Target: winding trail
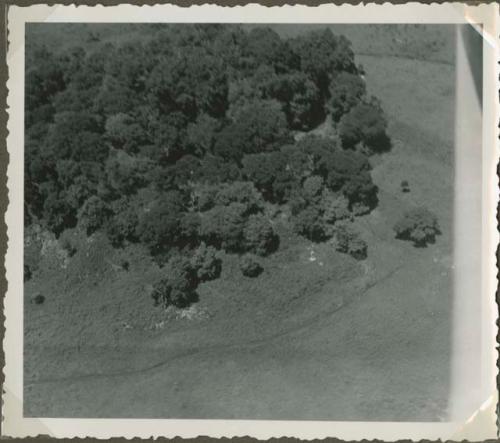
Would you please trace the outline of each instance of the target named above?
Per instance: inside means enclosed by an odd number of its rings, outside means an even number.
[[[251,347],[270,343],[293,334],[307,330],[321,329],[323,322],[342,309],[348,303],[343,303],[339,306],[336,306],[320,313],[297,326],[291,327],[277,333],[257,339],[247,340],[228,344],[224,343],[208,346],[201,346],[178,352],[152,365],[130,370],[102,372],[102,373],[97,372],[85,374],[76,374],[63,377],[53,377],[41,378],[34,380],[25,380],[26,385],[55,383],[60,382],[77,381],[101,378],[117,377],[148,373],[158,370],[174,361],[189,357],[198,354],[206,354],[222,349],[226,351],[246,347]],[[402,263],[384,276],[375,281],[366,284],[364,288],[356,295],[360,297],[378,284],[390,279],[397,272],[404,267]],[[350,296],[348,302],[353,299]],[[363,276],[358,279],[365,278]]]

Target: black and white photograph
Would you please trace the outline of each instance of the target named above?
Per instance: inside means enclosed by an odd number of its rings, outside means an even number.
[[[480,362],[489,345],[494,352],[494,315],[488,325],[485,304],[495,298],[484,278],[494,257],[483,257],[496,246],[486,244],[485,212],[490,205],[483,194],[495,145],[489,148],[484,133],[484,53],[481,27],[454,23],[265,23],[231,20],[227,22],[95,22],[81,21],[28,22],[24,24],[22,152],[22,188],[17,223],[23,238],[16,267],[22,263],[22,287],[16,296],[21,304],[22,414],[23,418],[220,420],[444,423],[469,419],[494,390],[493,359]]]

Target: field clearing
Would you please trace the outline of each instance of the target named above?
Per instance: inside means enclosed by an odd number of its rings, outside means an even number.
[[[453,188],[453,66],[390,56],[358,56],[356,60],[364,65],[369,89],[380,98],[389,118],[394,150],[374,160],[373,178],[379,189],[380,204],[372,213],[356,221],[369,244],[368,259],[361,263],[333,251],[329,244],[313,245],[306,241],[283,237],[280,251],[266,260],[264,276],[256,280],[241,278],[234,257],[225,256],[222,279],[202,285],[199,303],[183,317],[154,308],[147,294],[147,283],[159,276],[159,268],[144,259],[143,250],[131,251],[131,271],[125,275],[113,269],[109,262],[118,262],[120,253],[109,249],[97,251],[90,245],[78,252],[63,273],[56,267],[41,269],[25,289],[25,414],[29,416],[68,416],[91,417],[96,410],[104,417],[124,417],[355,420],[443,420],[446,416],[451,324],[451,276]],[[424,204],[437,214],[443,231],[435,245],[420,249],[393,238],[392,224],[406,208]],[[50,295],[41,308],[28,303],[30,296],[38,291]],[[409,180],[411,192],[403,195],[400,190],[401,180]]]

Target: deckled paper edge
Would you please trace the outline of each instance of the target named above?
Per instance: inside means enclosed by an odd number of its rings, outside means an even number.
[[[112,420],[122,436],[129,438],[136,436],[166,436],[170,437],[179,436],[194,437],[200,435],[211,435],[217,437],[250,435],[260,438],[268,438],[274,436],[296,436],[302,438],[312,438],[335,437],[347,439],[376,438],[390,441],[401,438],[426,439],[449,439],[450,435],[454,439],[460,439],[484,415],[495,415],[497,397],[496,392],[463,426],[457,423],[432,423],[440,429],[440,434],[433,434],[424,428],[429,424],[419,423],[409,424],[417,434],[411,435],[406,429],[406,434],[402,432],[407,423],[363,423],[329,422],[335,425],[334,427],[324,426],[326,422],[308,422],[317,428],[316,433],[308,436],[298,430],[307,422],[267,422],[206,420],[202,421],[188,420],[155,420],[165,423],[168,427],[148,426],[149,420]],[[7,280],[9,287],[5,300],[6,328],[4,343],[6,362],[4,369],[5,381],[3,395],[5,420],[3,430],[6,435],[17,436],[53,435],[57,437],[70,436],[94,436],[98,438],[107,438],[119,434],[107,431],[102,427],[104,420],[33,419],[26,419],[21,416],[12,417],[11,413],[22,411],[22,399],[8,387],[17,374],[11,371],[13,363],[11,359],[16,351],[12,313],[15,313],[15,308],[12,304],[14,282],[20,279],[22,289],[22,273],[15,269],[22,260],[22,251],[14,251],[14,235],[20,228],[22,241],[22,228],[16,222],[16,206],[20,203],[13,198],[21,192],[21,206],[22,204],[22,186],[18,189],[11,189],[15,176],[22,172],[22,161],[19,169],[14,169],[12,145],[16,142],[15,135],[21,135],[16,141],[23,140],[23,134],[15,131],[13,119],[9,118],[8,125],[8,151],[11,157],[7,173],[10,202],[5,216],[7,226],[8,244],[5,264]],[[342,22],[363,22],[359,14],[359,8],[364,8],[364,12],[371,8],[415,8],[427,13],[421,20],[388,20],[386,14],[378,22],[439,22],[444,20],[434,13],[438,9],[450,8],[455,11],[455,19],[466,16],[473,8],[459,3],[451,3],[436,5],[421,5],[416,3],[396,6],[388,3],[382,5],[356,6],[346,5],[341,7],[351,15],[350,20]],[[319,10],[324,7],[329,11],[342,12],[335,5],[323,5],[312,8],[301,6],[290,6],[272,7],[273,14],[269,14],[270,9],[253,4],[248,6],[237,6],[232,9],[246,8],[242,12],[248,12],[250,7],[255,14],[255,7],[265,14],[265,22],[279,22],[276,12],[289,12],[290,8],[299,9],[308,16],[317,15],[317,22],[324,22],[326,15]],[[36,5],[42,7],[35,11],[33,7],[23,8],[27,12],[36,12],[29,18],[33,21],[57,21],[57,9],[68,7],[56,6],[48,10],[45,5]],[[16,109],[13,90],[17,80],[13,77],[14,71],[9,62],[8,99],[8,111]],[[24,22],[12,24],[11,14],[9,12],[9,42],[8,61],[12,61],[12,56],[20,49],[19,45],[14,45],[10,38],[12,30],[18,26],[24,27]],[[482,14],[498,16],[498,4],[475,6]],[[92,9],[99,14],[103,11],[104,6],[90,7],[79,6],[77,12],[88,12]],[[269,424],[271,429],[253,433],[251,428],[259,423]],[[359,427],[368,426],[375,432],[367,434],[359,433]],[[288,431],[273,433],[273,423],[281,427],[286,427]],[[64,421],[74,433],[64,435],[59,432],[64,429]],[[392,427],[402,433],[389,436],[387,432],[387,427]],[[215,429],[221,423],[226,425],[223,433]],[[142,432],[137,432],[136,425],[146,425]],[[169,425],[180,425],[179,432],[174,431]],[[202,432],[193,431],[192,425],[199,425]],[[31,429],[20,430],[17,426],[29,425]],[[244,17],[249,21],[255,21],[254,15]],[[340,14],[334,17],[346,20],[346,15]],[[75,421],[85,426],[74,426],[69,423]],[[21,318],[17,318],[22,330],[22,306],[21,309]],[[350,435],[348,427],[352,432],[358,427],[358,431]],[[494,435],[488,434],[487,438],[496,437],[496,430]],[[24,75],[23,68],[16,74]],[[58,429],[53,429],[54,424],[59,424]],[[155,8],[152,6],[143,6],[143,8]],[[376,22],[373,18],[368,21],[364,22]],[[205,16],[200,21],[208,21]],[[498,36],[498,26],[494,29]],[[17,14],[15,18],[19,19],[21,15]],[[21,378],[21,396],[22,394],[22,376]],[[449,21],[456,21],[450,16]],[[133,425],[127,427],[127,422]],[[17,266],[13,265],[17,259]],[[476,441],[476,435],[472,434]],[[134,9],[129,9],[129,13]]]

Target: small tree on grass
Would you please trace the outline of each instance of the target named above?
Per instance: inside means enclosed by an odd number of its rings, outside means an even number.
[[[336,250],[343,253],[347,253],[358,260],[366,259],[367,255],[367,245],[360,235],[352,226],[345,224],[341,224],[336,228],[335,237],[336,242],[335,243]]]
[[[248,277],[257,277],[261,273],[263,269],[259,262],[254,255],[250,254],[246,254],[240,258],[240,268],[243,274]]]
[[[407,180],[403,180],[400,185],[401,189],[401,190],[403,193],[407,193],[410,192],[409,182]]]
[[[440,230],[436,215],[424,207],[419,207],[407,211],[402,217],[394,226],[394,230],[396,234],[396,238],[413,241],[415,246],[423,247],[435,241],[435,237],[440,234]]]
[[[162,304],[166,307],[172,305],[181,308],[189,306],[192,302],[196,300],[196,291],[199,281],[195,270],[189,260],[180,256],[175,256],[170,259],[165,267],[165,277],[156,283],[153,287],[152,297],[154,298],[156,304]]]

